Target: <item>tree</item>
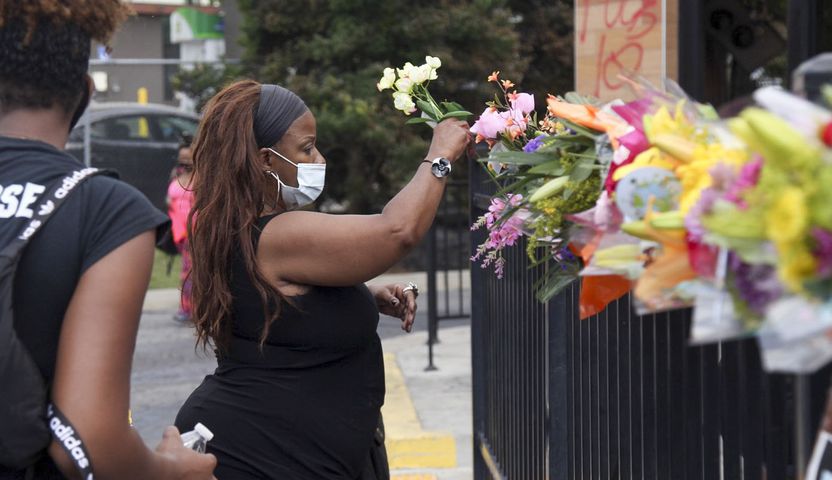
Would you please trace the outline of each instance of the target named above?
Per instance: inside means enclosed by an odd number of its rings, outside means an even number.
[[[233,65],[196,64],[192,69],[180,69],[171,79],[171,84],[174,90],[182,92],[195,102],[195,112],[200,112],[209,99],[225,85],[239,75],[240,71],[238,67]]]
[[[574,0],[510,0],[507,5],[515,14],[517,21],[516,29],[522,40],[520,44],[521,55],[528,61],[528,66],[522,78],[522,89],[529,93],[534,93],[535,97],[542,100],[550,93],[561,95],[574,89]],[[538,106],[542,106],[542,101],[538,100]]]
[[[404,126],[404,116],[393,108],[389,94],[377,92],[375,86],[384,67],[403,65],[406,60],[420,65],[427,54],[440,57],[443,63],[437,80],[430,85],[436,98],[455,100],[476,114],[484,109],[483,101],[494,95],[493,85],[486,84],[486,76],[497,68],[516,80],[521,80],[529,62],[520,52],[520,39],[513,15],[502,1],[423,0],[417,3],[403,0],[240,0],[239,6],[244,16],[245,67],[257,80],[285,85],[300,95],[315,114],[318,122],[318,145],[330,163],[326,193],[329,198],[346,203],[353,213],[377,212],[411,174],[427,150],[428,127]]]

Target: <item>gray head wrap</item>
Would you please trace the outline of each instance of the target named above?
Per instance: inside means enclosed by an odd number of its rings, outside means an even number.
[[[261,85],[259,105],[255,112],[254,121],[254,132],[258,147],[270,147],[279,141],[294,121],[308,111],[308,107],[296,94],[278,85],[264,84]]]

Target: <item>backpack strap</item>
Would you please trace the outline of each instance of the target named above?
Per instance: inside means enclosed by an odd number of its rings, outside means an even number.
[[[96,175],[113,173],[95,168],[84,168],[69,173],[50,185],[41,197],[32,217],[9,244],[0,250],[0,375],[11,374],[32,380],[26,387],[16,391],[5,392],[4,394],[19,398],[8,399],[7,404],[14,405],[17,412],[23,416],[27,413],[38,414],[41,418],[46,413],[49,430],[82,474],[84,480],[93,480],[92,468],[86,450],[77,433],[66,418],[52,404],[48,405],[47,412],[43,412],[43,407],[48,403],[47,388],[33,359],[14,331],[13,320],[13,284],[16,270],[24,249],[30,240],[45,224],[82,182]],[[39,442],[48,439],[48,433],[44,432],[45,439],[36,436],[31,442]],[[27,432],[18,432],[17,440]]]
[[[51,185],[41,197],[41,201],[30,220],[13,240],[0,251],[0,267],[9,264],[16,265],[22,252],[29,240],[52,216],[76,188],[81,183],[92,176],[104,174],[112,175],[112,172],[95,168],[86,168],[71,172]]]

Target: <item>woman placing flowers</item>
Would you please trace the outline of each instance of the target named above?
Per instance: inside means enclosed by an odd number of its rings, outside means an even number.
[[[400,317],[409,331],[415,311],[415,292],[397,284],[373,289],[363,285],[399,261],[429,229],[444,191],[444,169],[462,154],[469,140],[467,123],[452,118],[437,125],[426,157],[419,160],[415,176],[378,215],[330,215],[298,209],[315,201],[324,186],[326,160],[316,148],[316,119],[297,95],[278,86],[245,81],[230,85],[208,102],[193,148],[195,202],[191,230],[193,319],[200,343],[217,348],[218,369],[206,378],[180,410],[175,424],[186,430],[201,421],[216,434],[207,449],[218,457],[218,478],[333,479],[384,478],[386,467],[373,470],[374,437],[385,392],[380,340],[376,333],[379,311]]]

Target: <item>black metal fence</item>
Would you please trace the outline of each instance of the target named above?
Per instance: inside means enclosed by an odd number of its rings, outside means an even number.
[[[578,314],[579,286],[577,282],[546,304],[535,301],[531,285],[544,274],[545,265],[529,269],[523,245],[507,251],[506,277],[501,280],[476,267],[471,269],[474,436],[475,479],[658,479],[801,479],[822,410],[830,372],[828,368],[811,377],[765,374],[754,339],[695,347],[688,345],[689,309],[638,317],[625,296],[599,314],[581,321]],[[471,169],[472,219],[484,212],[493,187],[488,186],[478,165]],[[471,240],[472,248],[484,239],[484,233],[475,232]]]

